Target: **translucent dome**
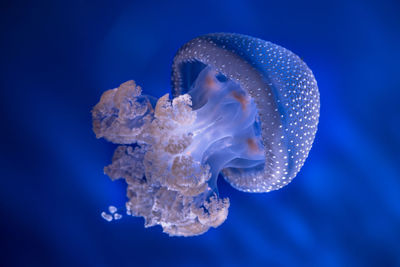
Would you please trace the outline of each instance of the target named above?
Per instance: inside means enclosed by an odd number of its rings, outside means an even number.
[[[210,66],[230,79],[238,83],[254,100],[256,104],[261,123],[262,140],[265,147],[265,165],[254,168],[225,168],[223,172],[225,178],[231,185],[240,190],[250,192],[268,192],[282,187],[289,183],[298,173],[309,153],[317,130],[320,105],[317,83],[311,71],[303,60],[289,50],[264,40],[240,34],[215,33],[201,36],[190,41],[181,47],[174,59],[172,70],[172,83],[174,96],[186,93],[199,72],[206,66]]]

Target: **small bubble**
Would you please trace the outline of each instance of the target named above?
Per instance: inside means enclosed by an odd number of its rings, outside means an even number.
[[[103,211],[101,214],[101,215],[103,218],[104,219],[109,222],[113,220],[113,219],[112,215],[108,214],[107,213]]]
[[[113,214],[117,211],[117,208],[114,206],[110,205],[109,208],[108,207],[110,213]]]

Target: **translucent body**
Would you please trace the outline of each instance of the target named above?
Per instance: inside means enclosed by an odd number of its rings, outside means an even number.
[[[124,178],[127,183],[127,213],[136,216],[144,216],[146,226],[161,225],[164,231],[171,235],[191,236],[203,233],[211,227],[218,227],[228,216],[229,198],[220,199],[216,185],[218,175],[222,172],[226,180],[239,190],[254,192],[264,192],[279,188],[288,183],[300,169],[311,146],[318,122],[319,98],[316,84],[311,72],[299,58],[289,51],[267,42],[246,36],[229,34],[213,34],[197,38],[183,46],[175,58],[173,68],[174,99],[170,100],[168,94],[160,98],[155,105],[153,98],[141,94],[141,89],[131,80],[112,90],[106,91],[92,111],[94,132],[98,138],[103,137],[114,143],[121,144],[116,150],[111,164],[103,170],[113,179]],[[102,214],[106,220],[114,219],[111,215]]]
[[[260,39],[240,34],[216,33],[198,37],[188,42],[179,50],[174,59],[172,74],[173,94],[177,96],[188,91],[198,72],[206,66],[210,66],[237,84],[252,97],[257,107],[260,119],[262,139],[265,149],[265,166],[259,166],[252,168],[227,168],[223,171],[225,179],[237,189],[248,192],[267,192],[278,189],[288,184],[298,173],[309,153],[316,133],[319,116],[319,94],[317,84],[311,71],[299,57],[290,51],[282,47]]]

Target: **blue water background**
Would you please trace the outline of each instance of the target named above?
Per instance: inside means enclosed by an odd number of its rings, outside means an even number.
[[[9,266],[253,266],[400,266],[400,14],[400,1],[378,1],[345,0],[327,1],[253,1],[243,0],[159,1],[1,1],[0,32],[0,112],[1,116],[0,191],[0,265]],[[321,94],[321,116],[316,140],[303,169],[290,185],[281,190],[266,194],[249,194],[236,191],[223,181],[218,181],[221,195],[230,197],[231,205],[228,220],[221,226],[201,236],[192,238],[171,238],[163,234],[160,227],[145,229],[141,218],[126,217],[121,221],[108,223],[100,217],[100,212],[110,204],[123,205],[125,190],[124,182],[112,182],[101,171],[110,161],[115,145],[95,138],[92,132],[90,110],[104,90],[115,87],[127,80],[134,79],[148,93],[159,97],[170,91],[171,62],[177,49],[188,40],[202,34],[221,31],[247,34],[279,44],[301,56],[315,74]]]

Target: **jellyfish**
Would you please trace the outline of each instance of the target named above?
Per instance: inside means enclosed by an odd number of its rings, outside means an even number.
[[[228,197],[220,197],[217,186],[218,177],[222,177],[237,190],[254,193],[268,192],[279,189],[291,182],[305,162],[314,140],[318,125],[320,104],[318,87],[312,72],[303,60],[289,50],[267,41],[245,35],[226,33],[214,33],[198,37],[183,45],[175,55],[172,66],[172,96],[167,94],[158,99],[142,93],[142,88],[131,80],[103,93],[99,102],[92,110],[93,128],[97,138],[103,138],[118,145],[112,158],[112,163],[103,169],[112,180],[125,179],[127,186],[126,214],[144,217],[146,227],[160,225],[164,232],[172,236],[193,236],[205,233],[212,227],[216,228],[226,220],[230,203]],[[104,214],[106,220],[113,220],[112,214]]]

